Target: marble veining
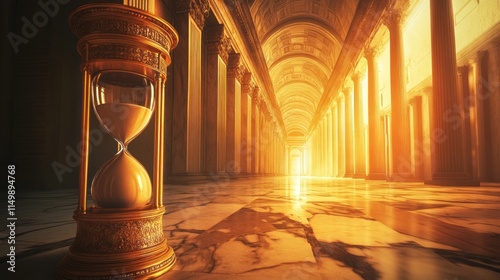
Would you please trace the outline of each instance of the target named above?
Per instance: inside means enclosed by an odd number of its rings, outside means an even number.
[[[159,279],[282,279],[286,280],[345,279],[500,279],[500,185],[485,185],[478,187],[431,187],[418,183],[392,183],[381,181],[303,177],[274,177],[233,179],[222,177],[211,182],[183,185],[164,185],[164,202],[167,210],[163,218],[163,228],[169,244],[174,248],[178,259],[174,269]],[[59,190],[47,192],[23,192],[18,200],[17,253],[16,279],[53,279],[54,269],[73,241],[76,228],[72,215],[77,203],[76,190]],[[0,239],[3,253],[6,249],[7,231],[2,229]],[[6,271],[6,257],[2,257],[2,276]]]

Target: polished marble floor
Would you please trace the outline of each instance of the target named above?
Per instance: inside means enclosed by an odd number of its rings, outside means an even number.
[[[454,280],[471,279],[500,279],[500,185],[484,184],[479,187],[440,187],[424,185],[420,183],[392,183],[381,181],[303,177],[274,177],[234,179],[219,176],[210,182],[187,185],[166,185],[164,199],[167,209],[164,219],[164,231],[169,243],[175,250],[178,260],[173,270],[160,279],[271,279],[288,280],[341,279],[446,279]],[[1,265],[0,279],[53,279],[55,267],[72,243],[76,228],[71,216],[77,201],[76,189],[22,193],[17,202],[16,253],[16,273],[7,273],[5,252],[7,228],[0,230]]]

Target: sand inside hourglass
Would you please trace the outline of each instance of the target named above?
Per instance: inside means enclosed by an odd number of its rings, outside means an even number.
[[[95,106],[96,111],[100,118],[103,126],[112,134],[115,139],[122,141],[126,143],[136,136],[140,132],[143,130],[148,123],[152,114],[152,110],[142,106],[128,103],[107,103]]]

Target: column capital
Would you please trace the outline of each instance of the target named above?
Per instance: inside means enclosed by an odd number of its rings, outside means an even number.
[[[242,80],[242,94],[252,95],[251,94],[256,86],[255,84],[252,80],[251,73],[249,72],[247,72],[243,75]]]
[[[352,87],[348,85],[346,87],[345,85],[342,89],[343,94],[344,92],[344,96],[346,96],[350,94],[352,90]]]
[[[466,77],[468,74],[469,69],[469,65],[464,65],[462,66],[458,66],[457,69],[457,74],[458,76],[462,76]]]
[[[500,37],[495,37],[497,38],[492,39],[489,44],[492,47],[498,49],[496,50],[500,50]]]
[[[383,24],[387,26],[387,28],[391,31],[395,28],[397,27],[401,27],[402,23],[404,20],[406,15],[405,14],[403,9],[399,8],[391,8],[386,11],[386,12],[382,19]]]
[[[241,84],[243,76],[247,71],[246,68],[241,62],[241,55],[238,53],[230,53],[228,57],[227,73],[228,77],[237,79]]]
[[[256,85],[251,93],[251,97],[253,102],[258,102],[260,95],[259,96],[260,88],[257,86]]]
[[[355,85],[356,85],[356,82],[362,81],[366,73],[362,71],[357,71],[355,72],[351,75],[351,79],[352,79]]]
[[[364,55],[367,60],[373,59],[377,57],[380,54],[381,48],[380,46],[367,46],[364,51]]]
[[[478,51],[472,55],[469,59],[469,63],[472,64],[476,64],[482,61],[486,55],[487,53],[487,51]]]
[[[248,71],[247,70],[244,74],[243,72],[242,81],[241,80],[242,84],[243,85],[249,85],[252,81],[252,73]]]
[[[207,54],[217,54],[223,59],[226,64],[228,63],[228,58],[229,54],[232,49],[231,45],[231,41],[229,37],[226,33],[225,28],[223,24],[217,24],[219,25],[207,26],[206,31],[206,35],[205,40],[207,44]]]
[[[343,92],[340,88],[339,90],[336,100],[337,98],[337,103],[340,103],[344,98],[345,97]]]
[[[419,102],[421,102],[422,99],[422,95],[416,95],[414,96],[408,100],[408,103],[411,105],[415,104]]]
[[[189,13],[199,28],[203,29],[205,21],[209,14],[210,8],[208,0],[177,0],[179,1],[174,1],[176,5],[176,12],[180,14],[181,13]]]

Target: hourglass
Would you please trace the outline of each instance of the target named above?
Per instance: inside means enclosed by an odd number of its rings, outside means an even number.
[[[154,106],[154,88],[152,82],[145,77],[132,73],[120,71],[109,71],[96,74],[92,83],[92,101],[95,112],[101,124],[106,130],[119,144],[119,151],[114,157],[104,164],[94,177],[91,188],[92,199],[97,207],[108,208],[144,208],[151,199],[151,182],[148,174],[143,165],[130,154],[127,147],[131,140],[140,134],[150,120]]]
[[[167,67],[170,63],[170,51],[177,45],[178,37],[172,26],[162,19],[143,10],[125,5],[108,3],[96,3],[79,6],[70,16],[70,25],[78,40],[77,48],[82,58],[82,121],[79,201],[73,216],[77,225],[75,238],[70,250],[58,266],[57,279],[150,279],[158,277],[172,268],[176,260],[174,251],[167,243],[163,230],[163,217],[165,210],[163,203],[163,162],[165,103],[165,90]],[[90,115],[92,108],[101,125],[118,142],[118,152],[101,167],[89,183],[90,131]],[[141,163],[128,151],[128,146],[145,128],[151,119],[155,134],[147,138],[152,140],[153,159],[152,178]],[[89,184],[93,205],[89,207],[87,201]]]

